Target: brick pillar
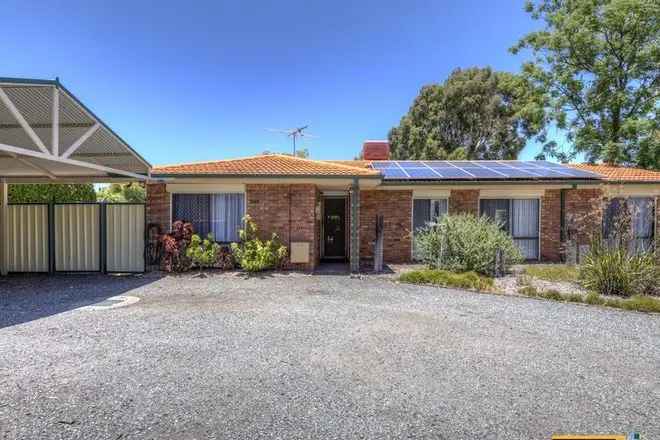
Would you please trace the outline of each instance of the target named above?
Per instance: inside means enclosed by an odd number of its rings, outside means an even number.
[[[457,214],[462,213],[471,214],[477,216],[479,212],[479,190],[475,189],[476,190],[451,190],[449,200],[449,214]]]
[[[162,234],[170,231],[170,216],[171,212],[170,199],[170,195],[166,190],[166,185],[163,183],[148,183],[146,186],[146,220],[147,224],[156,224],[160,226]]]
[[[410,262],[412,257],[412,190],[397,191],[383,190],[361,190],[359,196],[359,250],[361,258],[373,258],[374,252],[374,244],[376,237],[376,216],[383,215],[384,220],[384,253],[383,258],[385,263],[403,263]]]
[[[546,190],[541,200],[540,238],[541,240],[541,259],[544,261],[559,262],[561,258],[561,189],[553,189],[551,190]]]
[[[360,211],[360,192],[358,180],[354,178],[349,197],[349,226],[350,230],[349,235],[350,239],[348,244],[349,248],[349,254],[350,270],[352,273],[356,273],[360,271],[360,245],[359,247],[360,237],[359,231],[360,223],[359,219]]]
[[[600,188],[581,188],[567,190],[565,206],[566,214],[566,225],[569,232],[569,238],[576,241],[579,246],[585,245],[589,245],[593,237],[602,232],[603,201],[603,190]]]

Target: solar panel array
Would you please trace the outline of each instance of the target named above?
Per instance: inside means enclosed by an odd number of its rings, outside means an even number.
[[[371,166],[383,174],[385,180],[509,180],[513,179],[526,180],[550,180],[601,179],[600,175],[590,172],[547,161],[434,161],[398,161],[390,160],[388,161],[373,161]]]

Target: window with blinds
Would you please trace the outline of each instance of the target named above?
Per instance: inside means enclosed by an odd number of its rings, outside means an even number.
[[[239,240],[238,233],[242,226],[242,220],[245,214],[245,199],[243,193],[221,193],[217,194],[173,194],[172,221],[181,220],[192,223],[194,232],[202,237],[206,237],[211,232],[216,242],[235,242]]]

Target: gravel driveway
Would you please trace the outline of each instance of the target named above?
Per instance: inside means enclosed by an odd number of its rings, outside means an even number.
[[[650,438],[660,438],[660,316],[560,303],[397,284],[384,278],[282,274],[247,279],[234,275],[123,278],[98,276],[14,277],[0,280],[0,438],[204,439],[209,438],[334,438],[549,439],[552,432],[609,432],[640,431]],[[121,294],[138,297],[141,301],[125,307],[105,308],[109,297]],[[84,306],[97,303],[96,311]]]

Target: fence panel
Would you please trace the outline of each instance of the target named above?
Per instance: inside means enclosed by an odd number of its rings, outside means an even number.
[[[89,271],[101,271],[100,246],[100,204],[57,204],[54,208],[54,217],[55,270],[68,272]]]
[[[36,204],[17,204],[7,206],[6,238],[8,242],[7,268],[8,272],[48,272],[49,268],[48,249],[49,244],[48,229],[48,205]]]
[[[106,268],[108,272],[143,272],[145,268],[145,259],[144,255],[145,243],[145,206],[141,204],[111,204],[106,206]]]

